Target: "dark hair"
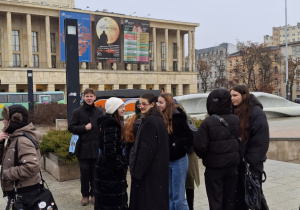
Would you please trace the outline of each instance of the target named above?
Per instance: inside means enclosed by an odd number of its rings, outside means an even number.
[[[84,91],[84,95],[88,94],[92,94],[95,95],[95,92],[93,88],[86,88]]]
[[[162,112],[163,118],[167,127],[168,131],[169,134],[173,133],[172,122],[172,117],[173,113],[176,108],[174,99],[173,98],[172,94],[168,93],[165,93],[159,96],[165,99],[166,103],[166,109],[163,111]]]
[[[247,143],[249,137],[250,131],[250,120],[252,108],[252,103],[250,99],[250,93],[248,87],[244,85],[239,85],[234,87],[230,90],[233,90],[241,94],[242,98],[242,101],[240,105],[236,107],[236,115],[239,117],[240,121],[240,136],[243,142],[244,138]]]
[[[121,135],[120,137],[120,141],[123,141],[124,134],[123,127],[124,127],[123,124],[123,117],[119,116],[118,109],[113,113],[113,115],[117,122],[120,126]]]
[[[159,114],[159,112],[156,102],[157,102],[157,98],[151,93],[145,93],[143,94],[139,97],[147,100],[149,104],[154,103],[154,106],[153,107],[149,109],[147,113],[143,115],[143,119],[146,119],[148,116],[158,112]]]

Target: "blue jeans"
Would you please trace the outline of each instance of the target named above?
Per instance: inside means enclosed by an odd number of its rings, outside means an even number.
[[[169,206],[170,206],[169,210],[189,210],[189,209],[186,198],[185,197],[185,184],[187,175],[188,167],[188,158],[186,154],[185,156],[179,159],[180,160],[170,161],[169,166]]]

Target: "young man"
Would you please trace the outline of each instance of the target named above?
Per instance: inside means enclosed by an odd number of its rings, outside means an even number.
[[[1,185],[4,197],[8,196],[8,200],[6,210],[11,209],[14,202],[14,209],[21,209],[28,210],[28,203],[38,196],[39,196],[40,192],[39,184],[41,180],[40,173],[40,152],[36,149],[34,145],[28,138],[24,136],[24,132],[26,132],[34,139],[37,145],[41,142],[41,134],[35,128],[32,123],[28,124],[28,112],[25,107],[18,105],[11,105],[13,106],[3,108],[2,114],[4,126],[3,130],[0,134],[0,145]],[[15,166],[15,149],[16,143],[18,150],[18,160]],[[18,182],[17,187],[17,192],[15,193],[14,185],[16,181]]]
[[[78,158],[81,176],[80,180],[81,182],[81,190],[82,196],[81,205],[86,206],[89,202],[89,196],[91,196],[91,200],[94,205],[94,172],[96,160],[99,154],[99,138],[100,132],[97,125],[97,120],[99,116],[103,114],[102,110],[94,105],[94,102],[96,98],[94,90],[92,88],[88,88],[84,90],[84,94],[83,99],[84,101],[82,106],[74,110],[72,114],[72,118],[69,124],[68,129],[71,133],[79,135],[79,139],[77,142],[75,150],[75,154]]]

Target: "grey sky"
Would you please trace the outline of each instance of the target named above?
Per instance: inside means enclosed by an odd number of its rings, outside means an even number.
[[[111,0],[75,0],[75,7],[93,11],[106,9],[110,12],[141,17],[149,17],[146,15],[150,14],[149,18],[187,22],[200,23],[200,25],[196,30],[196,35],[195,48],[200,49],[214,46],[224,42],[228,42],[234,44],[238,41],[246,42],[250,40],[254,42],[258,42],[263,43],[263,35],[272,35],[272,27],[285,25],[285,0],[193,0]],[[288,16],[288,24],[295,25],[300,21],[300,0],[287,0]]]

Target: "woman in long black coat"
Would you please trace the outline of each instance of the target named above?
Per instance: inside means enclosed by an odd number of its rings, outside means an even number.
[[[240,147],[240,155],[242,160],[246,160],[249,165],[249,169],[254,176],[259,180],[260,184],[262,184],[262,177],[264,169],[264,163],[267,159],[266,154],[268,150],[269,144],[269,128],[266,116],[263,111],[263,107],[262,105],[255,96],[249,93],[249,89],[244,85],[238,85],[230,90],[232,103],[235,108],[235,114],[239,117],[240,121],[240,136],[242,140]],[[238,185],[238,196],[239,196],[237,209],[241,210],[248,209],[245,205],[244,198],[244,194],[242,175],[240,178]],[[262,192],[262,197],[261,210],[269,209],[265,198]],[[243,175],[245,170],[243,161],[239,168],[240,174]]]
[[[128,199],[126,190],[127,186],[126,177],[127,167],[123,153],[123,125],[122,118],[124,115],[125,108],[124,103],[121,99],[113,97],[107,100],[105,106],[106,114],[101,116],[98,120],[98,124],[100,129],[100,145],[101,153],[97,160],[95,170],[95,210],[124,210],[128,209],[127,200]]]
[[[130,151],[129,162],[132,184],[131,182],[130,203],[129,208],[132,210],[168,210],[169,208],[168,186],[169,170],[169,159],[168,132],[162,116],[159,111],[156,104],[156,99],[153,94],[145,93],[139,99],[140,102],[139,107],[141,109],[142,117],[142,122],[140,126],[133,146]]]

